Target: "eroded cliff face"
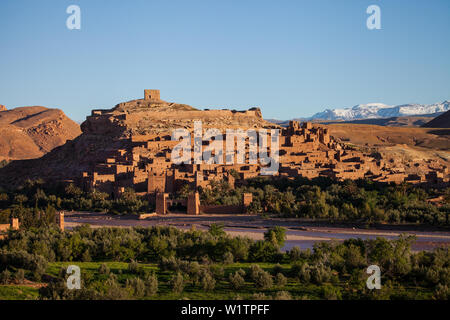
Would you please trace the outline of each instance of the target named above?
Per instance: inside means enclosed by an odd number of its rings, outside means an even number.
[[[81,134],[80,126],[70,119],[59,109],[50,109],[38,106],[28,107],[19,107],[8,111],[5,107],[0,109],[0,160],[17,160],[38,158],[49,152],[55,148],[62,145],[68,140],[74,139]]]

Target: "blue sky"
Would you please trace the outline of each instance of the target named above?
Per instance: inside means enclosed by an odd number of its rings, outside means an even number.
[[[326,108],[349,107],[359,103],[382,102],[387,104],[420,103],[428,104],[450,99],[450,0],[417,1],[411,0],[285,0],[273,1],[235,0],[171,1],[132,0],[128,1],[110,0],[0,0],[0,102],[9,108],[32,105],[62,108],[73,120],[84,120],[92,108],[110,108],[120,102],[143,97],[144,88],[159,88],[163,99],[204,108],[246,109],[255,106],[261,106],[265,118],[286,119],[311,115]],[[67,30],[66,25],[66,8],[73,3],[81,7],[81,30]],[[381,30],[368,30],[366,26],[366,8],[373,3],[381,7]]]

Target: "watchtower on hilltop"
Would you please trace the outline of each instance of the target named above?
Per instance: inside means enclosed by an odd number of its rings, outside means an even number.
[[[144,91],[144,99],[147,100],[154,100],[159,101],[160,99],[160,90],[151,89],[147,89],[145,90]]]

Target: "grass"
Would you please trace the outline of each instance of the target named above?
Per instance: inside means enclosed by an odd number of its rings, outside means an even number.
[[[33,300],[38,299],[39,294],[38,293],[38,289],[36,288],[26,286],[16,285],[1,285],[0,288],[0,300]]]

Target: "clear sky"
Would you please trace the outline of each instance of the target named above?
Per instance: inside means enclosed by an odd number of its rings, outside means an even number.
[[[75,121],[84,120],[92,108],[110,108],[120,102],[143,97],[144,88],[160,89],[162,99],[204,108],[246,109],[255,106],[261,106],[265,118],[286,119],[311,115],[326,108],[349,107],[360,103],[379,102],[390,104],[441,102],[450,98],[450,0],[444,0],[231,0],[163,0],[159,1],[143,0],[120,1],[116,0],[0,0],[0,102],[9,108],[32,105],[60,108]],[[373,3],[381,7],[381,30],[367,30],[367,7]],[[81,30],[68,30],[66,8],[73,3],[81,7]]]

